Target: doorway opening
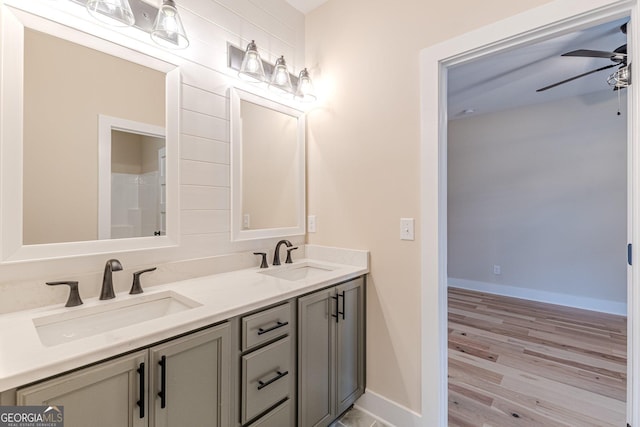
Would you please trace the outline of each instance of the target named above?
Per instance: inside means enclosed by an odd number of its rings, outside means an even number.
[[[512,417],[527,418],[542,425],[568,423],[617,427],[626,421],[626,358],[627,130],[626,87],[610,86],[614,75],[629,67],[626,52],[626,28],[629,17],[623,18],[448,68],[447,195],[449,374],[449,425],[465,425],[470,422],[508,424]]]
[[[421,60],[423,129],[422,134],[422,161],[423,181],[431,182],[437,169],[437,191],[427,185],[422,191],[424,228],[423,239],[423,259],[427,259],[422,266],[423,313],[435,312],[436,316],[427,313],[423,319],[423,354],[429,354],[428,348],[438,342],[439,353],[434,357],[423,357],[423,385],[437,378],[440,386],[436,392],[423,386],[423,417],[437,419],[439,425],[447,425],[447,302],[448,268],[452,254],[449,250],[447,210],[448,189],[450,177],[447,173],[447,151],[450,131],[447,126],[447,74],[457,66],[476,60],[482,61],[490,56],[528,46],[623,19],[629,20],[629,59],[633,58],[634,50],[632,24],[636,8],[636,3],[604,1],[589,5],[572,5],[565,1],[558,0],[533,12],[520,15],[423,51]],[[628,156],[624,161],[628,166],[625,175],[628,190],[622,190],[624,198],[628,200],[629,216],[622,219],[626,226],[623,233],[626,242],[633,242],[637,232],[633,226],[638,215],[632,189],[637,187],[637,175],[632,166],[637,155],[635,136],[635,119],[630,112],[637,103],[637,93],[631,85],[627,90],[628,102],[621,98],[622,114],[628,113],[629,122],[623,150]],[[638,282],[636,273],[629,267],[628,284],[622,293],[627,295],[627,301],[618,301],[617,308],[628,307],[628,374],[626,422],[637,420],[637,409],[632,403],[637,385],[632,374],[637,363],[634,350],[634,339],[637,304],[632,303],[639,298],[634,290]],[[490,261],[488,275],[507,277],[501,261]],[[435,317],[438,321],[437,334],[429,329],[429,322]],[[437,228],[437,247],[433,242],[430,226]],[[548,296],[555,293],[545,289],[540,295]],[[617,107],[614,101],[612,115],[616,115]],[[430,250],[436,255],[433,260],[429,260]],[[472,106],[459,111],[473,110]],[[433,100],[433,93],[440,94]],[[437,280],[437,286],[429,285]],[[579,303],[590,302],[586,298]],[[591,99],[595,104],[601,101]],[[627,277],[627,270],[621,274]]]

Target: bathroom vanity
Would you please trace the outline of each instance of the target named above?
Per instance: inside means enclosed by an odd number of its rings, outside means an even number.
[[[328,426],[364,392],[365,275],[368,271],[366,252],[352,251],[364,262],[359,265],[305,259],[278,267],[247,269],[152,287],[140,295],[120,295],[109,301],[89,300],[83,306],[68,308],[50,307],[14,313],[0,317],[1,342],[10,342],[20,334],[22,351],[3,348],[0,382],[0,403],[6,405],[64,405],[66,426],[145,426],[213,425],[218,426]],[[116,324],[123,312],[126,318],[153,311],[155,317],[124,326]],[[113,326],[69,336],[88,324],[100,325],[103,317]]]
[[[0,405],[64,405],[66,426],[327,426],[364,392],[365,276],[368,272],[368,252],[304,245],[306,230],[306,115],[292,102],[282,103],[265,92],[236,88],[236,74],[198,55],[198,48],[179,55],[152,47],[137,30],[123,34],[87,20],[82,2],[60,2],[5,0],[0,7],[0,93],[2,204],[0,208],[0,295],[0,373]],[[299,248],[294,263],[263,269],[254,266],[250,249],[261,250],[286,236],[288,253]],[[140,273],[158,267],[141,294],[131,295],[120,289],[113,299],[112,271]],[[219,51],[228,49],[216,23],[205,18],[192,29]],[[124,261],[109,267],[109,284],[100,301],[90,286],[98,280],[97,266],[116,256]],[[52,285],[67,284],[78,293],[68,308],[62,306],[60,286],[55,292],[44,284],[48,279]],[[77,64],[97,67],[82,73],[93,77],[85,87],[78,77]],[[99,78],[97,71],[123,69]],[[141,195],[139,204],[125,194]],[[113,104],[102,104],[113,95]]]

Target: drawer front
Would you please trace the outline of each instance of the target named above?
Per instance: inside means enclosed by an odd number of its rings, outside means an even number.
[[[290,329],[290,323],[291,309],[290,302],[243,318],[242,321],[242,350],[244,351],[253,347],[289,333]]]
[[[292,406],[291,399],[288,399],[277,407],[272,410],[250,425],[252,427],[293,427],[292,420]]]
[[[245,423],[289,396],[290,385],[294,378],[292,367],[290,361],[291,346],[289,336],[276,342],[242,357],[242,411],[241,422]]]

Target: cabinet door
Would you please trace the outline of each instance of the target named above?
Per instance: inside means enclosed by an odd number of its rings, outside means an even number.
[[[158,427],[193,426],[215,426],[228,427],[229,407],[230,338],[229,323],[225,324],[155,346],[150,349],[150,403],[152,408],[150,425]]]
[[[364,390],[364,278],[359,278],[352,281],[339,285],[336,289],[340,314],[339,321],[336,325],[336,390],[337,408],[336,415],[341,414],[361,396]]]
[[[335,312],[335,305],[332,298],[334,290],[330,288],[298,299],[298,350],[299,370],[298,374],[299,390],[299,427],[323,426],[328,425],[333,419],[334,409],[332,392],[334,384],[331,375],[334,363],[332,339],[335,320],[332,316]]]
[[[64,426],[69,427],[108,427],[121,426],[144,427],[147,423],[145,387],[140,388],[141,380],[146,380],[147,366],[147,351],[142,351],[106,362],[24,388],[17,391],[17,404],[22,405],[55,405],[64,407]],[[143,409],[137,404],[142,395],[145,404]]]

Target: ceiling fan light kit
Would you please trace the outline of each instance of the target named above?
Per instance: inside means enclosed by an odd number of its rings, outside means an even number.
[[[583,49],[576,50],[562,54],[563,57],[572,57],[595,58],[609,59],[613,64],[606,65],[569,78],[544,87],[537,90],[536,92],[542,92],[555,87],[603,70],[615,67],[620,67],[616,71],[607,78],[606,82],[616,90],[628,87],[631,83],[631,75],[630,71],[631,63],[627,64],[627,43],[610,52],[606,51]],[[626,23],[620,27],[620,31],[626,35]]]
[[[624,66],[619,69],[608,77],[607,82],[610,86],[612,86],[615,90],[628,87],[631,83],[631,64],[627,65],[629,66]]]

